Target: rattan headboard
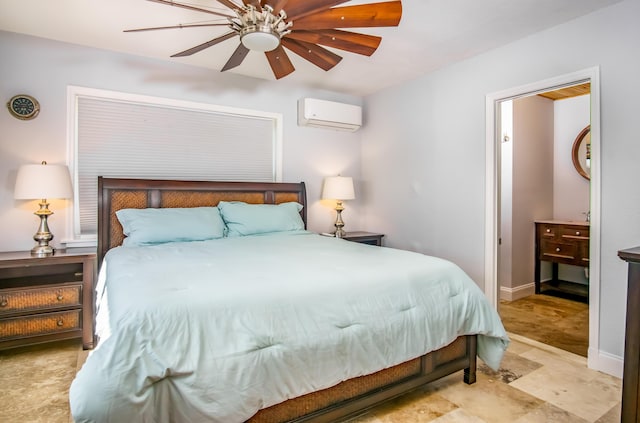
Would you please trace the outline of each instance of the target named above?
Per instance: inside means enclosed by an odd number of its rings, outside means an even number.
[[[298,202],[304,206],[301,215],[306,228],[306,192],[304,182],[296,183],[271,183],[162,180],[128,179],[98,177],[98,246],[97,251],[99,263],[110,248],[121,245],[124,238],[123,230],[114,212],[126,208],[158,208],[216,206],[219,201],[242,201],[254,204],[276,204],[292,201]]]

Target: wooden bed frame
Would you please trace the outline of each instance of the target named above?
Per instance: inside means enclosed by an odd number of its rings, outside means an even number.
[[[474,334],[459,337],[447,346],[414,359],[369,375],[347,380],[333,387],[288,400],[282,403],[261,410],[248,421],[252,423],[311,422],[334,422],[352,418],[385,401],[403,394],[420,386],[460,370],[464,370],[464,382],[471,385],[476,379],[476,359],[477,339]],[[216,206],[219,201],[243,201],[256,204],[276,204],[295,200],[304,206],[301,215],[306,225],[306,193],[304,183],[264,183],[121,179],[98,177],[98,261],[99,265],[108,249],[121,245],[124,238],[122,228],[115,215],[116,211],[125,208],[143,208]]]

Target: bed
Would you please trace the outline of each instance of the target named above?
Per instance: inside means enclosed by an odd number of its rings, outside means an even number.
[[[414,253],[329,238],[306,231],[306,195],[304,183],[255,183],[124,179],[98,178],[98,256],[101,267],[97,288],[96,346],[79,372],[70,389],[71,411],[76,422],[152,421],[157,422],[334,422],[349,419],[380,403],[462,369],[464,382],[475,383],[477,354],[491,367],[497,367],[509,341],[497,314],[477,287],[460,268],[445,260]],[[125,235],[121,221],[126,210],[194,211],[216,207],[222,215],[226,233],[222,237],[124,246],[135,237]],[[302,225],[283,230],[243,233],[248,226],[242,219],[253,218],[255,209],[271,212],[287,207],[287,220],[296,213]],[[452,303],[441,311],[436,311],[436,303]],[[281,219],[268,214],[270,223]],[[391,288],[385,272],[392,274]],[[432,328],[436,321],[442,328]]]

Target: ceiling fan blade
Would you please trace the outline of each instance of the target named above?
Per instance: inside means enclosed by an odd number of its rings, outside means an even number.
[[[255,7],[257,11],[261,12],[262,10],[262,8],[260,0],[243,0],[243,4],[246,5],[251,5]]]
[[[237,10],[241,9],[238,5],[233,2],[229,0],[216,0],[220,3],[233,10]]]
[[[187,28],[200,27],[223,26],[229,26],[229,23],[220,23],[218,24],[190,24],[169,26],[157,27],[153,27],[133,29],[125,30],[122,32],[138,32],[158,30],[171,29],[178,29]]]
[[[290,0],[261,0],[261,5],[263,6],[268,5],[272,7],[274,15],[278,15],[288,2]]]
[[[181,52],[174,54],[169,57],[181,57],[188,56],[203,50],[216,44],[226,40],[233,37],[237,35],[236,31],[232,31],[221,36],[204,43]]]
[[[327,9],[340,4],[347,2],[351,0],[289,0],[285,10],[290,21],[291,20],[297,19],[309,14]]]
[[[225,71],[236,67],[240,65],[249,52],[250,50],[243,45],[245,44],[240,43],[232,55],[221,70],[221,71]]]
[[[281,39],[282,45],[295,53],[319,67],[327,71],[334,67],[338,63],[342,60],[342,57],[318,45],[291,39]]]
[[[293,30],[300,30],[329,29],[338,28],[369,27],[396,26],[399,24],[402,14],[402,8],[401,1],[385,2],[334,8],[308,15],[299,19],[294,21]]]
[[[276,49],[266,52],[265,53],[276,79],[279,79],[293,72],[295,69],[288,56],[282,46],[283,45],[279,45]]]
[[[224,17],[229,18],[234,18],[233,15],[226,14],[205,9],[193,6],[186,4],[178,3],[171,0],[147,0],[149,1],[167,5],[183,8],[190,10],[202,12]],[[222,0],[217,0],[220,1]]]
[[[322,45],[367,56],[371,56],[376,50],[382,39],[381,37],[333,29],[328,30],[308,31],[294,31],[284,37],[310,43]]]

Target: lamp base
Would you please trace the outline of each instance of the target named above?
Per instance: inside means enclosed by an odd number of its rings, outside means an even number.
[[[341,227],[334,232],[334,236],[337,238],[342,238],[346,236],[346,233]]]
[[[48,225],[48,216],[54,213],[48,209],[49,202],[48,204],[45,198],[39,203],[40,209],[33,213],[40,218],[40,224],[38,230],[33,238],[38,244],[31,251],[31,255],[37,257],[45,257],[54,255],[55,251],[53,247],[48,244],[53,239],[53,235],[50,231]]]
[[[343,204],[342,206],[342,201],[337,201],[337,204],[335,209],[336,211],[337,216],[336,217],[336,221],[334,225],[336,227],[336,231],[334,233],[335,237],[338,238],[343,238],[346,234],[347,233],[343,230],[344,224],[344,223],[342,219],[341,214],[344,209]]]
[[[48,245],[39,245],[34,247],[31,251],[31,256],[38,257],[46,257],[51,256],[55,254],[55,249],[52,247]]]

